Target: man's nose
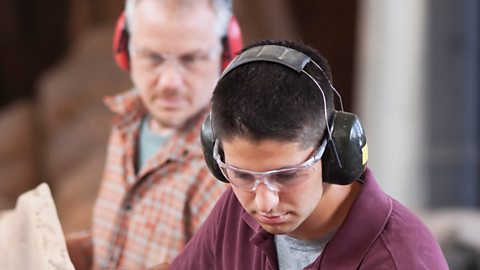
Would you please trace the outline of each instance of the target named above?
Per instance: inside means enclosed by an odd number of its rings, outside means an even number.
[[[163,88],[167,88],[178,89],[180,86],[182,82],[183,78],[183,73],[184,73],[181,66],[177,63],[169,63],[159,69],[158,73],[159,79],[159,85]]]
[[[255,203],[259,212],[263,212],[267,213],[271,211],[279,202],[279,198],[277,192],[268,187],[266,183],[260,183],[255,192]]]

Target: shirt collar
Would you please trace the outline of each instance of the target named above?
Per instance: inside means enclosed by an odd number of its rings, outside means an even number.
[[[126,114],[132,111],[146,110],[145,109],[141,101],[137,91],[135,89],[131,89],[131,90],[115,95],[105,97],[104,102],[109,109],[113,112],[120,115]]]
[[[365,254],[383,230],[387,222],[392,210],[392,201],[381,189],[375,179],[371,171],[367,168],[364,175],[364,181],[362,189],[350,209],[345,219],[331,240],[330,240],[321,256],[322,260],[317,260],[315,264],[321,264],[323,269],[356,269],[361,262]]]
[[[260,248],[264,254],[266,254],[269,261],[273,269],[278,269],[278,263],[275,246],[274,241],[274,235],[270,233],[265,230],[257,223],[253,217],[244,210],[243,211],[242,218],[244,222],[246,222],[249,226],[255,233],[249,238],[250,242]]]
[[[144,115],[148,112],[147,111],[142,102],[138,94],[138,91],[134,89],[127,91],[120,94],[105,97],[103,100],[106,105],[115,115],[113,119],[113,125],[121,129],[126,129],[132,132],[136,129]],[[132,126],[131,123],[136,123],[136,125]]]

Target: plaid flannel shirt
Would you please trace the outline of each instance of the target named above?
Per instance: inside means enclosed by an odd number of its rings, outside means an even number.
[[[94,248],[94,269],[139,269],[165,262],[170,262],[179,252],[203,222],[215,203],[227,186],[216,180],[209,172],[206,166],[200,144],[199,133],[206,111],[184,128],[179,130],[166,141],[161,149],[136,174],[134,167],[141,120],[146,112],[135,90],[113,97],[106,98],[105,102],[116,115],[113,120],[112,132],[110,136],[105,170],[98,196],[95,204],[93,216],[92,237]]]

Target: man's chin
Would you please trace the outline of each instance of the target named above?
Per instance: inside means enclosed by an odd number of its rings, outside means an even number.
[[[283,226],[274,226],[262,224],[259,225],[266,231],[272,234],[277,235],[282,235],[290,233],[292,230]]]
[[[150,126],[154,132],[160,132],[158,133],[168,132],[179,129],[179,128],[183,127],[187,120],[185,118],[172,115],[168,116],[170,117],[165,117],[165,115],[162,115],[162,117],[153,117],[152,122],[151,121]]]
[[[273,234],[284,234],[289,233],[293,230],[292,226],[293,224],[287,221],[277,222],[266,222],[257,219],[257,223],[264,229],[269,232]]]

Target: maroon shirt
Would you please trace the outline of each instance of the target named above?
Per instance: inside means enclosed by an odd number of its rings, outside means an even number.
[[[379,187],[370,170],[367,169],[362,190],[352,206],[344,221],[319,257],[311,264],[303,269],[330,269],[340,270],[363,269],[367,270],[376,269],[396,269],[415,270],[419,269],[438,270],[448,269],[447,263],[437,242],[425,225],[411,212],[397,201],[385,194]],[[254,219],[244,210],[231,189],[223,194],[204,224],[187,245],[183,251],[172,263],[170,269],[194,269],[198,270],[227,269],[278,269],[276,254],[273,235],[262,229]]]

